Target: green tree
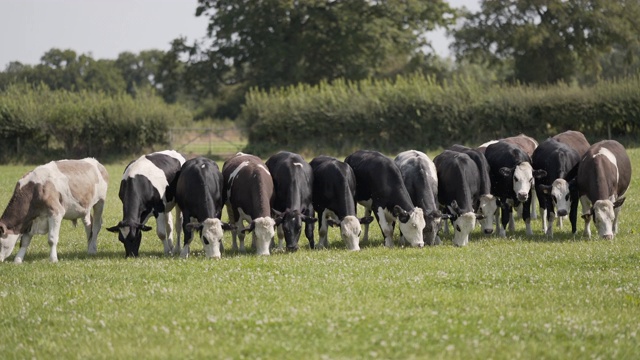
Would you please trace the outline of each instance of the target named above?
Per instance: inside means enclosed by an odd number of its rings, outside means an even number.
[[[612,51],[613,46],[626,50],[638,42],[638,36],[640,29],[640,3],[636,0],[582,0],[574,1],[552,0],[482,0],[480,12],[467,14],[466,19],[461,27],[453,32],[455,40],[453,46],[458,57],[493,64],[503,64],[511,61],[515,79],[525,83],[554,83],[560,81],[570,82],[579,75],[583,77],[597,78],[602,71],[600,60],[602,55]]]
[[[126,90],[130,95],[135,95],[138,89],[150,87],[156,87],[157,77],[160,64],[165,54],[162,50],[146,50],[137,54],[130,52],[126,52],[120,53],[115,61],[115,64],[119,70],[126,84]]]

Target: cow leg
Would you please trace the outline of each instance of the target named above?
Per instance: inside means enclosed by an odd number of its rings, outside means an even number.
[[[31,241],[31,239],[33,235],[29,233],[24,233],[20,238],[20,246],[19,250],[14,259],[14,263],[18,264],[22,263],[28,247]]]
[[[305,223],[305,235],[309,242],[310,248],[313,249],[315,248],[314,229],[314,224],[312,223],[307,223],[309,222]],[[312,207],[310,208],[305,210],[304,213],[309,217],[313,217],[314,213],[314,211]]]
[[[547,211],[549,200],[548,202],[548,198],[551,196],[545,195],[544,194],[543,198],[539,199],[539,204],[542,220],[542,231],[546,233],[548,226],[547,219],[548,221],[548,209]]]
[[[277,226],[277,230],[278,246],[278,251],[280,251],[284,252],[284,240],[283,242],[284,236],[283,225],[281,224]],[[273,246],[274,245],[270,246],[273,247]]]
[[[167,213],[159,213],[156,219],[157,226],[156,229],[157,236],[159,237],[162,242],[164,246],[164,255],[171,255],[173,248],[171,239],[168,233],[172,230],[170,225],[171,221],[171,212]]]
[[[181,232],[180,230],[182,225],[184,221],[184,215],[181,210],[178,206],[175,207],[176,211],[176,215],[175,222],[173,228],[175,228],[176,232],[176,237],[175,246],[173,249],[173,253],[174,255],[181,254],[180,246],[181,236]],[[191,219],[187,216],[187,220]]]
[[[91,225],[91,238],[89,239],[88,250],[88,254],[93,254],[97,253],[97,241],[98,235],[102,225],[102,217],[105,203],[104,200],[99,200],[93,207],[93,211]]]
[[[569,215],[569,219],[571,224],[572,234],[576,235],[577,227],[577,212],[578,202],[576,198],[574,201],[572,201],[570,210]]]
[[[583,214],[582,216],[585,222],[585,226],[583,234],[583,236],[586,236],[587,238],[591,238],[590,221],[591,223],[591,203],[589,199],[585,196],[580,197],[580,201],[582,205],[582,210]]]
[[[549,211],[548,216],[549,224],[547,228],[547,231],[545,232],[548,238],[551,239],[553,238],[553,229],[554,223],[556,216],[554,211]]]
[[[542,214],[542,218],[544,225],[544,232],[548,238],[553,238],[553,228],[555,217],[555,213],[553,205],[550,201],[546,201],[544,212]],[[549,196],[544,196],[547,197]]]
[[[499,236],[504,237],[506,237],[506,228],[510,221],[512,221],[512,208],[511,206],[507,204],[503,204],[501,207],[501,220],[500,224],[501,224],[499,231]]]
[[[181,258],[188,258],[188,257],[190,253],[190,244],[193,238],[193,232],[188,230],[187,227],[188,222],[190,219],[190,217],[185,217],[185,219],[183,219],[182,228],[183,233],[184,231],[184,245],[180,253]]]
[[[368,217],[371,216],[372,210],[371,211],[372,205],[372,203],[373,202],[369,201],[362,204],[364,207],[364,217]],[[361,242],[363,243],[367,243],[368,242],[369,224],[364,224],[364,232],[363,237]]]
[[[318,249],[327,248],[329,247],[328,238],[328,223],[327,218],[329,215],[327,209],[323,209],[318,212],[318,228],[319,236]]]
[[[382,233],[384,237],[385,242],[385,246],[389,248],[393,248],[393,237],[394,221],[388,221],[386,216],[385,211],[382,207],[378,207],[376,213],[375,213]]]
[[[535,204],[537,199],[537,193],[534,186],[531,189],[531,193],[529,197],[529,200],[531,204],[531,208],[530,217],[532,219],[536,219],[538,218],[536,208],[536,207],[532,205]]]
[[[530,236],[534,235],[531,227],[531,214],[532,206],[531,201],[532,197],[530,195],[527,200],[523,203],[523,209],[522,214],[526,229],[525,231],[526,235]]]
[[[56,263],[54,262],[58,262],[57,252],[57,248],[59,237],[60,228],[63,216],[59,215],[60,216],[55,216],[49,217],[48,222],[49,231],[48,232],[48,242],[50,246],[50,261]],[[23,249],[21,244],[20,252]],[[26,246],[24,249],[26,253]]]
[[[95,254],[97,251],[97,247],[98,246],[92,244],[92,222],[93,222],[92,217],[90,212],[86,212],[88,213],[82,218],[82,222],[84,227],[87,240],[88,252],[88,254]],[[92,249],[92,245],[93,245],[93,252]]]
[[[615,215],[613,223],[613,229],[612,227],[613,233],[614,235],[618,233],[618,225],[619,213],[621,209],[621,207],[618,207],[614,208],[614,213]]]

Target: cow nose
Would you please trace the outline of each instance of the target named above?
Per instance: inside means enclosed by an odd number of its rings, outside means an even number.
[[[296,244],[295,246],[287,246],[287,251],[292,252],[296,252],[299,248]]]
[[[526,201],[528,197],[528,193],[518,193],[517,196],[518,201],[522,202]]]
[[[603,235],[602,238],[606,240],[612,240],[613,238],[613,234],[606,234],[608,235]]]
[[[488,235],[493,233],[494,231],[493,227],[492,229],[484,229],[484,234],[487,234]]]
[[[558,216],[565,216],[567,215],[567,211],[564,209],[560,210],[558,210],[557,213]]]

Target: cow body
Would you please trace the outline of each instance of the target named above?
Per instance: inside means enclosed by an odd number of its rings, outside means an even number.
[[[376,151],[360,150],[346,157],[345,162],[351,166],[356,177],[356,200],[365,207],[365,216],[369,216],[373,210],[385,239],[385,246],[393,248],[393,232],[396,220],[399,220],[399,227],[405,239],[414,247],[424,247],[423,234],[425,223],[422,209],[413,205],[411,199],[403,181],[400,171],[391,159]],[[368,241],[368,224],[366,224],[363,240]]]
[[[183,216],[182,228],[184,233],[184,246],[181,252],[183,258],[188,257],[193,234],[196,230],[200,232],[206,258],[221,258],[223,231],[232,229],[229,225],[222,222],[221,217],[223,205],[222,195],[223,189],[223,178],[217,164],[208,158],[197,157],[184,162],[176,186],[176,202]],[[180,246],[178,242],[176,245],[179,250]]]
[[[361,224],[369,223],[374,219],[370,217],[360,219],[357,217],[355,196],[356,188],[356,179],[352,168],[347,164],[335,158],[327,156],[318,156],[310,162],[313,172],[313,207],[318,214],[319,226],[319,237],[318,248],[329,248],[328,235],[328,226],[339,226],[342,239],[348,250],[356,251],[360,250],[359,243],[361,232]]]
[[[151,230],[151,227],[144,225],[152,215],[156,218],[157,227],[156,232],[163,243],[165,255],[170,255],[173,250],[173,224],[171,211],[175,206],[175,193],[176,185],[182,165],[185,161],[184,157],[174,150],[167,150],[141,156],[126,167],[120,184],[119,197],[123,205],[123,219],[116,225],[106,230],[119,233],[119,240],[124,244],[126,256],[138,256],[142,236],[142,232]],[[176,217],[176,227],[181,225],[181,213],[177,210]],[[180,232],[177,231],[177,241],[180,242]]]
[[[436,168],[432,160],[425,154],[419,151],[413,150],[409,150],[399,154],[394,160],[400,171],[413,205],[422,209],[425,221],[425,227],[423,233],[423,239],[426,244],[431,245],[436,245],[442,243],[437,234],[442,218],[442,214],[438,209],[437,201],[438,187],[438,180]]]
[[[534,152],[532,159],[532,163],[533,169],[540,169],[546,171],[546,176],[536,179],[535,186],[537,190],[539,205],[542,211],[542,222],[543,230],[549,238],[553,237],[553,226],[555,217],[554,204],[557,204],[558,211],[557,216],[564,216],[569,215],[573,234],[576,230],[577,210],[577,198],[572,201],[568,183],[575,177],[577,170],[577,166],[580,161],[580,155],[576,150],[554,138],[549,138],[540,144]]]
[[[514,226],[512,216],[512,211],[513,207],[523,203],[522,217],[525,222],[527,235],[533,235],[530,224],[531,204],[531,192],[534,182],[534,177],[540,177],[545,175],[544,170],[534,170],[531,164],[531,160],[528,154],[519,147],[509,142],[503,141],[498,142],[488,146],[485,152],[485,156],[490,166],[490,175],[492,186],[492,194],[498,197],[502,211],[501,222],[501,226],[499,226],[499,236],[506,236],[506,227],[509,222],[510,230],[514,232]]]
[[[275,232],[274,227],[278,225],[271,215],[271,209],[274,198],[274,189],[272,177],[265,164],[256,156],[242,153],[238,153],[225,162],[222,170],[224,181],[224,197],[230,222],[235,224],[236,229],[232,231],[232,245],[234,250],[239,250],[236,241],[236,235],[240,240],[240,252],[245,252],[244,239],[246,232],[252,232],[253,242],[258,255],[270,255],[269,247]],[[249,222],[249,228],[244,228],[244,221]]]
[[[580,161],[577,177],[577,188],[580,195],[586,198],[587,204],[592,205],[587,208],[583,207],[583,216],[585,220],[585,236],[591,237],[590,226],[590,221],[593,216],[600,236],[610,240],[618,232],[618,220],[620,208],[625,200],[624,195],[628,188],[631,178],[631,165],[630,160],[623,146],[615,140],[604,140],[591,146]]]
[[[60,226],[63,219],[73,220],[82,219],[88,242],[88,254],[97,253],[97,238],[102,222],[102,216],[108,185],[108,172],[96,159],[86,158],[81,160],[68,160],[54,161],[38,167],[21,178],[16,185],[14,192],[0,220],[0,262],[11,254],[17,240],[21,239],[21,246],[14,259],[14,263],[22,263],[33,234],[47,234],[50,247],[50,261],[58,262],[57,251]]]
[[[434,158],[434,162],[437,170],[437,175],[439,180],[438,195],[438,200],[448,214],[450,214],[454,229],[453,243],[457,246],[463,246],[468,245],[469,235],[475,226],[476,219],[482,217],[475,214],[474,209],[474,203],[478,201],[481,195],[480,177],[477,165],[467,153],[446,150]]]
[[[590,147],[589,143],[585,136],[580,131],[569,130],[556,135],[552,137],[561,143],[565,144],[575,150],[582,157]]]
[[[474,206],[475,211],[483,216],[483,218],[479,220],[484,234],[488,235],[494,233],[494,218],[498,208],[497,199],[491,192],[490,166],[489,165],[484,154],[477,150],[456,144],[446,149],[467,154],[476,165],[478,169],[479,191],[480,197],[475,201]]]
[[[310,165],[298,154],[282,151],[268,158],[266,165],[272,176],[275,194],[273,208],[282,219],[277,232],[280,250],[282,250],[282,238],[284,237],[288,251],[298,251],[298,244],[301,233],[302,225],[305,224],[305,235],[312,249],[315,247],[313,228],[317,219],[313,217],[314,211],[312,202],[313,182],[313,171]]]

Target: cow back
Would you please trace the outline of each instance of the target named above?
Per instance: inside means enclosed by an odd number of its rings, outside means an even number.
[[[355,196],[356,188],[356,180],[355,175],[351,167],[347,164],[335,158],[327,156],[318,156],[309,163],[313,170],[313,205],[315,209],[328,209],[334,212],[341,221],[347,216],[356,216]]]
[[[213,160],[203,157],[196,157],[185,162],[180,172],[176,187],[176,202],[180,208],[185,214],[196,218],[201,223],[210,218],[220,218],[223,205],[222,200],[223,178],[218,166]]]
[[[278,211],[282,212],[288,209],[294,210],[296,209],[301,210],[310,205],[312,201],[313,171],[310,165],[298,154],[282,151],[268,158],[266,165],[272,176],[275,194],[274,201],[274,208]]]
[[[256,156],[242,153],[238,153],[224,163],[222,172],[224,181],[224,193],[226,201],[237,215],[238,209],[241,209],[253,219],[271,216],[271,206],[274,196],[274,189],[272,177],[266,166],[261,159]]]
[[[452,151],[464,153],[468,155],[473,161],[477,165],[479,174],[480,184],[480,191],[481,195],[491,194],[491,190],[490,167],[488,162],[483,152],[459,144],[455,144],[447,149]],[[485,146],[482,150],[486,150]]]
[[[533,152],[534,152],[538,145],[537,141],[531,137],[524,134],[519,135],[505,138],[501,140],[505,142],[510,143],[517,146],[530,156],[532,156]]]
[[[585,136],[580,131],[569,130],[562,133],[556,135],[552,138],[558,141],[569,146],[578,152],[579,156],[583,156],[590,147],[589,143]]]
[[[437,204],[438,183],[437,172],[434,164],[425,153],[414,150],[411,150],[400,153],[394,160],[400,170],[403,180],[413,204],[414,205],[423,209],[427,213],[438,209]]]

